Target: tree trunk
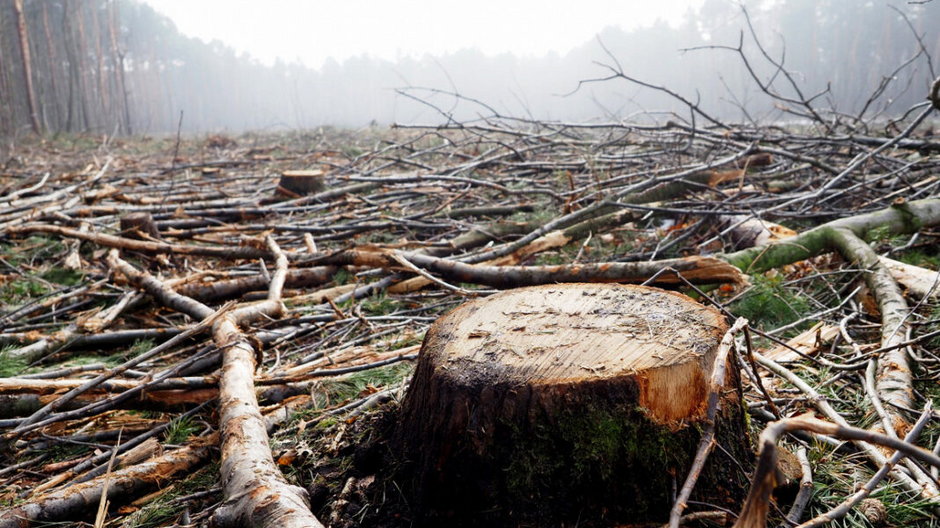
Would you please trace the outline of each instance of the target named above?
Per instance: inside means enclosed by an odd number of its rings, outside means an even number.
[[[396,440],[407,460],[404,480],[411,484],[420,525],[520,524],[555,525],[578,522],[583,525],[666,521],[674,494],[689,471],[704,426],[709,373],[727,325],[720,313],[679,294],[638,286],[586,284],[561,284],[511,290],[468,303],[439,319],[427,333],[413,383],[405,400]],[[745,426],[739,381],[734,368],[721,393],[721,409],[716,420],[719,449],[706,466],[692,499],[732,508],[744,497],[745,476],[727,456],[747,466],[752,457]]]
[[[38,107],[33,84],[27,25],[23,10],[23,0],[14,0],[13,4],[16,15],[17,29],[19,39],[21,56],[23,65],[23,72],[31,122],[33,130],[36,134],[41,134],[42,131],[39,119]]]
[[[82,106],[82,110],[84,129],[87,133],[97,127],[97,122],[93,121],[92,112],[89,101],[91,89],[86,79],[89,69],[86,64],[87,50],[88,42],[85,34],[84,21],[85,16],[84,12],[87,8],[86,4],[78,3],[73,14],[77,23],[78,38],[75,43],[77,52],[78,61],[79,83],[79,100]]]
[[[108,9],[109,13],[108,24],[109,37],[111,49],[112,65],[114,72],[114,80],[118,94],[121,98],[120,119],[123,126],[123,133],[129,135],[132,133],[130,123],[130,118],[128,102],[128,95],[124,71],[124,52],[119,48],[117,38],[117,14],[114,0],[108,2]]]
[[[56,51],[57,40],[53,39],[49,21],[48,10],[48,2],[42,2],[42,23],[44,36],[46,41],[47,53],[47,57],[49,64],[49,75],[51,90],[51,104],[48,104],[53,117],[52,124],[53,131],[59,131],[62,125],[61,114],[61,102],[60,91],[57,82],[57,77],[60,72],[60,63]]]

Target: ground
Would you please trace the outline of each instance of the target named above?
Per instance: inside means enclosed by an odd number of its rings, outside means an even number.
[[[60,137],[9,144],[0,169],[0,368],[1,428],[8,433],[25,416],[65,393],[64,387],[24,389],[23,380],[85,380],[151,349],[193,321],[143,295],[107,264],[107,241],[78,240],[72,231],[32,229],[41,225],[134,238],[135,233],[118,233],[118,217],[131,211],[151,211],[162,238],[154,241],[231,251],[262,248],[270,235],[291,258],[291,269],[304,270],[327,264],[325,280],[288,281],[283,297],[288,310],[278,318],[253,323],[247,331],[264,346],[256,378],[263,412],[278,417],[271,436],[271,453],[286,479],[310,492],[312,511],[329,526],[408,526],[414,513],[396,475],[396,458],[386,444],[422,338],[431,321],[470,297],[489,294],[490,286],[434,272],[434,282],[413,289],[397,286],[415,274],[401,263],[331,262],[325,256],[347,249],[425,250],[439,256],[467,256],[506,247],[524,234],[653,178],[699,168],[738,152],[755,130],[692,137],[691,149],[673,149],[667,138],[686,136],[667,126],[657,130],[551,128],[504,134],[486,128],[323,130],[289,133],[147,138]],[[736,250],[719,216],[785,204],[766,218],[800,231],[829,220],[885,207],[900,196],[915,199],[935,194],[936,150],[906,149],[880,159],[833,191],[832,199],[808,210],[788,201],[832,177],[823,169],[776,152],[770,165],[736,170],[734,159],[717,165],[737,176],[711,187],[699,183],[668,200],[633,204],[632,214],[510,262],[519,266],[655,261]],[[211,340],[202,335],[166,350],[114,379],[128,385],[92,389],[58,412],[99,401],[166,369],[204,356],[133,398],[14,437],[7,434],[0,460],[0,507],[10,508],[35,499],[34,489],[62,489],[56,478],[95,455],[106,466],[110,447],[155,430],[159,452],[171,452],[217,431]],[[860,269],[832,254],[748,275],[739,284],[661,284],[750,319],[752,327],[784,341],[819,323],[844,329],[844,337],[801,349],[817,358],[789,360],[786,366],[819,391],[850,423],[865,428],[879,421],[860,382],[865,370],[841,368],[879,347],[880,317],[869,293],[858,292]],[[181,475],[110,509],[105,526],[204,525],[222,499],[217,452]],[[269,257],[235,258],[122,248],[122,258],[166,282],[195,285],[191,294],[215,308],[230,300],[263,299],[267,283],[215,298],[197,285],[275,273]],[[848,448],[790,438],[783,445],[794,452],[804,444],[813,468],[814,495],[804,518],[828,511],[874,473],[874,468]],[[870,245],[879,253],[934,270],[940,261],[935,231],[927,227],[914,237],[886,230],[870,232]],[[938,526],[928,503],[888,480],[871,495],[884,506],[888,525]],[[327,175],[327,192],[360,185],[318,200],[275,194],[281,170],[322,169]],[[936,336],[915,343],[914,395],[917,402],[938,401]],[[764,372],[765,388],[785,416],[813,409],[813,402],[795,387]],[[937,330],[940,301],[911,298],[914,337]],[[745,370],[745,396],[755,439],[768,418],[768,403]],[[816,144],[811,157],[831,165],[847,164],[863,147],[846,142]],[[765,141],[786,153],[801,149],[809,136],[766,130]],[[940,427],[934,418],[917,441],[930,450],[940,438]],[[856,509],[835,525],[868,527],[873,522]],[[770,356],[778,344],[754,333],[753,348]],[[785,493],[770,511],[776,521],[790,506]],[[371,285],[375,289],[350,297],[348,285]],[[184,419],[180,414],[205,401],[210,403]],[[710,510],[709,505],[691,504],[688,511]],[[108,314],[124,298],[129,304]]]

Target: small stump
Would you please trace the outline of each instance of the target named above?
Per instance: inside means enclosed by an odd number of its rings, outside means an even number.
[[[306,195],[313,194],[323,191],[325,187],[324,174],[322,170],[293,170],[289,171],[284,171],[281,175],[276,192],[281,195],[294,198]]]
[[[147,212],[133,212],[125,215],[120,218],[120,231],[123,236],[130,238],[146,240],[149,239],[161,239],[160,235],[153,218],[151,214]]]
[[[706,410],[707,383],[719,342],[728,327],[720,313],[683,295],[647,287],[599,284],[563,284],[511,290],[464,304],[436,321],[425,338],[414,379],[404,402],[396,442],[407,460],[404,473],[411,484],[420,525],[469,525],[483,521],[498,525],[536,524],[541,525],[665,522],[674,495],[685,479],[696,450]],[[747,436],[737,368],[730,368],[717,425],[718,444],[698,483],[692,499],[734,509],[743,498],[747,480],[740,467],[747,469],[753,456]]]

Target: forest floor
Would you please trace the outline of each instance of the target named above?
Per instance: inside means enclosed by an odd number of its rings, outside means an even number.
[[[740,273],[711,269],[685,282],[671,269],[702,256],[725,256],[830,222],[933,198],[940,186],[940,138],[920,130],[875,152],[898,132],[764,129],[698,130],[683,125],[587,127],[529,123],[517,129],[486,121],[447,128],[336,130],[230,136],[111,139],[78,135],[16,145],[0,166],[0,526],[19,526],[14,517],[50,495],[188,449],[187,465],[121,489],[99,526],[204,526],[224,499],[218,449],[219,350],[210,333],[186,310],[144,291],[121,263],[216,311],[267,298],[281,251],[288,263],[282,310],[242,327],[260,354],[254,380],[276,465],[289,482],[308,491],[313,512],[325,526],[408,526],[414,514],[388,463],[394,458],[385,444],[425,332],[437,317],[468,299],[518,284],[513,267],[543,266],[529,283],[563,280],[642,282],[677,290],[748,320],[754,333],[740,359],[754,440],[774,416],[795,416],[826,404],[853,426],[869,429],[882,421],[869,372],[887,351],[878,294],[864,285],[871,268],[841,257],[830,247],[765,266],[745,265]],[[931,219],[912,226],[874,225],[862,230],[874,253],[914,266],[893,274],[905,298],[902,344],[912,365],[910,408],[886,410],[913,423],[928,402],[940,403],[939,232]],[[878,469],[852,445],[824,435],[796,435],[781,442],[812,468],[811,500],[797,521],[826,513],[858,490]],[[929,496],[937,469],[923,468],[920,494],[890,478],[875,484],[869,497],[833,526],[940,526]],[[326,187],[307,196],[277,190],[282,172],[320,169]],[[659,272],[592,277],[590,263],[664,263]],[[92,526],[97,505],[87,503],[45,520],[58,526]],[[940,415],[928,409],[926,426],[912,442],[935,453],[940,441]],[[776,494],[770,516],[779,523],[791,507],[797,484]],[[730,526],[736,511],[689,523]],[[120,223],[129,217],[152,217],[153,225]],[[465,263],[470,271],[452,272],[453,262]],[[691,503],[688,512],[714,509]]]

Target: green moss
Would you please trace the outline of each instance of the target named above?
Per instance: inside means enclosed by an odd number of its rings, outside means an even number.
[[[835,231],[831,226],[821,226],[804,232],[795,237],[772,244],[750,248],[732,253],[717,256],[733,265],[746,273],[757,273],[810,258],[827,251],[830,247]]]
[[[46,285],[39,281],[28,277],[24,277],[9,282],[0,287],[0,302],[9,305],[17,305],[28,301],[31,299],[42,296],[48,292]]]
[[[351,276],[349,272],[345,269],[341,268],[334,274],[332,278],[333,282],[337,285],[345,285],[350,280]]]
[[[140,340],[136,340],[128,350],[127,357],[135,357],[146,352],[150,350],[154,347],[154,343],[153,339],[144,339]]]
[[[56,267],[48,270],[42,273],[41,277],[47,281],[66,286],[73,286],[80,283],[84,278],[85,274],[81,271],[66,268]]]
[[[21,241],[16,244],[4,244],[0,245],[0,256],[13,266],[17,266],[34,261],[34,260],[59,254],[65,249],[63,242],[55,238],[43,235],[32,235]]]
[[[897,260],[912,265],[935,270],[940,269],[940,255],[936,254],[935,252],[924,249],[917,249],[907,251],[897,256]]]
[[[595,504],[612,504],[626,495],[632,496],[632,504],[621,504],[616,507],[640,518],[659,515],[664,505],[653,503],[665,498],[671,485],[670,471],[688,464],[689,434],[676,434],[648,420],[641,409],[615,408],[611,409],[593,408],[589,405],[580,411],[566,410],[551,424],[540,424],[534,433],[513,427],[512,441],[508,443],[513,455],[507,469],[507,490],[513,501],[530,504],[549,502],[562,498],[549,496],[554,489],[590,490],[590,497],[564,497],[576,501]],[[620,479],[624,471],[630,471],[631,479]],[[630,485],[637,488],[625,491]]]

